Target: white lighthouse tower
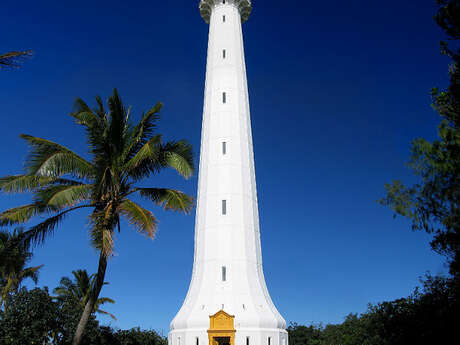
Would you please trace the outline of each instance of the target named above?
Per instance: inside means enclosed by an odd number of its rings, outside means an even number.
[[[242,25],[249,17],[252,7],[251,0],[201,0],[199,6],[201,17],[210,24],[199,171],[198,198],[195,231],[195,246],[192,279],[184,303],[172,322],[168,340],[169,345],[288,345],[286,323],[275,307],[269,295],[263,274],[258,211],[250,115],[242,31]]]

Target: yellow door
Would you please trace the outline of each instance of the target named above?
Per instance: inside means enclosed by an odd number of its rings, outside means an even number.
[[[208,331],[209,345],[234,345],[234,337],[236,331],[234,327],[234,316],[228,314],[222,310],[220,310],[215,314],[210,316],[210,327]]]

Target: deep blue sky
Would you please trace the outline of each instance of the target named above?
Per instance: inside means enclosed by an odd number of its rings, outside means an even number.
[[[406,166],[411,139],[421,136],[434,139],[439,116],[430,108],[430,87],[447,85],[447,59],[439,54],[439,40],[444,37],[432,19],[436,11],[435,0],[363,0],[295,1],[253,0],[254,11],[244,29],[248,78],[250,94],[265,276],[273,300],[286,320],[302,323],[339,322],[350,312],[364,312],[367,304],[407,296],[427,269],[435,274],[447,271],[441,258],[430,251],[428,234],[411,232],[405,219],[393,219],[391,211],[376,203],[384,194],[383,184],[397,177],[408,183],[415,181]],[[75,98],[80,96],[92,105],[95,95],[105,98],[117,87],[126,104],[131,105],[136,116],[160,100],[165,103],[159,128],[167,139],[185,138],[193,144],[198,161],[208,27],[199,16],[196,0],[154,1],[43,1],[4,2],[0,16],[1,51],[32,49],[35,55],[18,70],[0,72],[0,98],[2,123],[0,175],[20,173],[27,149],[17,134],[26,133],[55,140],[83,154],[86,150],[83,132],[68,116]],[[106,308],[119,318],[112,326],[126,328],[138,325],[166,333],[186,294],[191,274],[193,255],[194,215],[184,216],[152,208],[161,222],[155,242],[143,238],[125,224],[116,239],[116,255],[110,263],[103,295],[114,298],[118,303]],[[37,249],[32,264],[45,264],[39,284],[55,288],[61,277],[78,268],[96,271],[97,255],[89,245],[84,212],[66,221],[45,245]],[[174,186],[196,195],[197,175],[185,182],[171,171],[147,181],[152,186]],[[1,196],[1,210],[26,202],[28,196]]]

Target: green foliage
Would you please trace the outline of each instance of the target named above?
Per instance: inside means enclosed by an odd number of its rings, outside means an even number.
[[[308,326],[300,325],[291,322],[291,323],[287,329],[289,336],[289,345],[317,345],[321,344],[322,336],[322,331],[321,327],[312,325]]]
[[[457,330],[456,328],[460,303],[459,289],[455,279],[450,279],[428,276],[421,291],[417,289],[412,296],[378,304],[370,307],[365,316],[369,323],[369,327],[379,338],[383,340],[383,344],[399,345],[411,343],[422,344],[447,343],[456,336]]]
[[[57,295],[56,298],[59,302],[73,301],[83,309],[89,299],[93,287],[95,283],[96,274],[91,275],[90,276],[86,270],[77,270],[72,272],[74,278],[73,280],[67,277],[63,277],[60,281],[60,285],[53,290],[53,293]],[[116,320],[115,316],[101,309],[100,306],[107,303],[114,304],[115,300],[105,297],[101,297],[96,300],[93,312],[100,314],[107,315]]]
[[[438,24],[446,33],[450,37],[454,39],[460,39],[460,2],[457,0],[437,0],[439,6],[439,10],[435,18]]]
[[[82,312],[83,308],[78,302],[71,298],[62,298],[55,302],[49,294],[47,288],[41,289],[37,288],[29,291],[23,287],[18,293],[9,295],[4,312],[0,312],[0,344],[5,345],[22,345],[26,344],[35,345],[70,345],[74,333]],[[93,339],[98,339],[99,335],[99,325],[93,315],[88,322],[83,338],[84,340],[83,344],[93,344]]]
[[[432,90],[433,107],[441,117],[441,122],[438,128],[438,139],[432,142],[420,138],[413,141],[409,166],[418,178],[420,182],[410,187],[404,186],[401,181],[395,181],[391,184],[385,184],[387,194],[379,203],[390,207],[398,215],[404,216],[411,220],[413,230],[422,230],[434,235],[431,244],[434,251],[446,256],[450,265],[450,272],[455,276],[460,275],[460,57],[458,48],[449,47],[447,43],[442,42],[442,52],[451,58],[452,62],[449,72],[450,76],[450,86],[442,92],[436,88]],[[437,0],[440,7],[435,18],[450,40],[450,44],[456,44],[460,36],[460,0]]]
[[[52,345],[71,345],[73,336],[77,327],[79,321],[83,312],[83,306],[73,298],[69,297],[70,298],[62,298],[54,302],[58,307],[58,312],[57,316],[59,328],[59,336]],[[100,337],[100,325],[93,314],[90,316],[82,337],[82,345],[97,345]]]
[[[115,337],[117,340],[119,345],[167,345],[167,339],[158,335],[154,330],[144,331],[140,330],[140,328],[134,328],[129,330],[119,330],[115,333]]]
[[[26,344],[35,345],[52,344],[51,340],[59,333],[58,312],[58,306],[53,302],[46,289],[36,289],[29,291],[22,289],[16,294],[8,297],[9,299],[6,310],[0,314],[0,344],[5,345],[22,345]]]
[[[360,315],[350,313],[342,324],[334,325],[328,325],[324,327],[310,326],[303,326],[292,323],[288,329],[290,345],[404,345],[411,344],[428,345],[449,343],[451,339],[456,339],[457,335],[458,315],[460,308],[460,286],[457,279],[426,276],[421,289],[416,289],[411,296],[369,306],[367,311]]]
[[[324,340],[324,344],[337,345],[373,345],[382,344],[381,339],[373,333],[369,326],[366,314],[359,316],[356,314],[349,314],[341,325],[327,325],[324,329],[323,336]]]
[[[37,284],[39,271],[42,267],[42,265],[34,267],[26,267],[32,258],[32,254],[27,246],[23,243],[23,234],[22,229],[17,229],[11,234],[4,231],[0,231],[0,309],[11,293],[17,292],[24,280],[28,278],[32,279]]]
[[[70,345],[84,306],[71,295],[62,295],[57,301],[49,294],[47,288],[41,289],[37,288],[29,291],[23,287],[18,293],[10,296],[8,306],[4,311],[0,311],[0,345]],[[97,320],[91,316],[85,329],[82,341],[82,345],[167,345],[167,340],[151,330],[144,331],[137,328],[129,330],[115,330],[107,326],[100,326]]]

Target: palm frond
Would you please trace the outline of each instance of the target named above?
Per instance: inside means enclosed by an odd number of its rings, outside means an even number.
[[[36,196],[36,202],[39,203],[61,209],[68,207],[72,207],[83,201],[91,199],[91,193],[93,185],[85,184],[79,184],[77,185],[61,185],[53,186],[39,190]]]
[[[14,51],[2,54],[0,54],[0,69],[7,68],[9,68],[20,67],[23,60],[25,58],[32,56],[32,51],[30,50],[26,50],[28,51]]]
[[[2,275],[8,275],[12,272],[17,272],[23,269],[26,264],[30,261],[32,254],[29,250],[29,247],[24,244],[23,228],[16,228],[12,233],[5,231],[0,231],[0,279]]]
[[[44,221],[32,227],[28,230],[24,232],[24,243],[33,245],[37,245],[42,244],[47,237],[52,235],[57,225],[61,222],[69,212],[82,208],[93,207],[93,205],[81,205],[66,210],[61,212],[54,216],[48,218]]]
[[[169,142],[164,145],[161,154],[160,158],[165,168],[166,167],[170,167],[176,170],[179,174],[187,179],[194,173],[193,151],[191,144],[183,140],[175,142]]]
[[[33,280],[36,285],[38,282],[39,273],[38,271],[45,265],[38,265],[40,266],[26,268],[20,273],[20,277],[19,277],[21,280],[25,278],[29,278]]]
[[[88,142],[93,152],[99,152],[104,143],[104,129],[106,126],[106,118],[104,109],[100,97],[96,97],[96,99],[99,104],[99,108],[97,108],[93,111],[82,99],[78,98],[75,100],[74,107],[75,111],[70,114],[76,121],[77,124],[84,126],[86,131],[87,135]]]
[[[96,129],[102,130],[104,123],[105,113],[101,98],[97,95],[96,100],[99,106],[100,107],[93,110],[89,107],[85,101],[80,98],[77,98],[74,103],[74,111],[70,115],[75,118],[77,123],[86,127]]]
[[[114,156],[121,156],[124,148],[124,141],[125,137],[124,134],[126,130],[127,125],[126,121],[128,112],[123,103],[116,89],[114,89],[112,95],[108,98],[109,118],[110,119],[108,129],[108,138],[110,138],[111,150]]]
[[[100,313],[101,314],[110,316],[113,320],[117,321],[117,319],[114,315],[114,314],[109,313],[100,309],[98,309],[97,308],[96,313]]]
[[[149,140],[136,154],[133,158],[128,161],[124,167],[130,177],[131,177],[135,180],[138,180],[147,176],[151,173],[155,173],[165,168],[172,168],[178,172],[179,174],[187,179],[194,173],[193,153],[191,145],[185,141],[169,142],[163,145],[161,142],[161,136],[157,135]]]
[[[76,283],[80,286],[82,290],[85,290],[90,289],[91,285],[91,281],[95,275],[89,275],[86,269],[79,269],[77,270],[73,270],[72,273],[74,276]]]
[[[73,280],[67,277],[61,278],[59,286],[53,290],[53,293],[57,294],[56,298],[59,300],[64,300],[70,298],[75,300],[83,306],[86,304],[88,298],[92,288],[93,275],[89,276],[86,270],[79,269],[72,271],[74,278]]]
[[[85,126],[85,127],[97,132],[98,134],[102,134],[102,125],[100,119],[93,111],[88,108],[88,110],[80,110],[76,112],[69,114],[75,118],[77,124]],[[86,103],[81,100],[77,99],[76,103],[80,104],[76,108],[85,107],[77,102],[81,102],[87,107]]]
[[[94,310],[97,314],[98,313],[110,316],[112,319],[117,320],[117,318],[112,314],[100,309],[100,306],[107,303],[114,304],[115,304],[115,301],[113,299],[105,297],[100,297],[102,298],[98,298],[94,306]]]
[[[191,176],[195,170],[193,159],[193,153],[192,146],[187,142],[183,140],[175,142],[169,142],[164,145],[161,142],[161,135],[156,135],[147,142],[125,165],[125,170],[134,180],[138,180],[149,175],[151,173],[156,173],[165,168],[174,168],[179,174],[187,179]]]
[[[129,141],[123,154],[123,162],[125,162],[133,157],[145,144],[151,137],[155,128],[156,128],[156,122],[160,119],[159,113],[162,107],[162,103],[160,102],[150,109],[143,115],[141,120],[132,130],[128,135],[129,137]]]
[[[100,297],[102,298],[98,298],[95,304],[95,307],[98,308],[99,308],[99,306],[107,303],[114,304],[115,304],[115,301],[113,299],[106,297]]]
[[[33,191],[39,188],[52,184],[59,184],[68,185],[77,184],[77,182],[71,180],[59,178],[45,176],[29,175],[14,175],[10,176],[0,177],[0,191],[7,193],[21,193]]]
[[[161,149],[161,135],[156,135],[146,142],[129,161],[125,164],[124,169],[127,173],[130,176],[136,180],[141,178],[153,172],[158,172],[161,168],[161,164],[159,160]]]
[[[24,134],[20,136],[27,141],[31,149],[28,159],[26,161],[26,167],[29,175],[36,175],[52,177],[58,177],[67,174],[81,178],[92,178],[94,175],[94,168],[89,162],[69,149],[57,143],[44,139]]]
[[[136,189],[140,194],[141,196],[149,199],[166,210],[182,211],[187,214],[192,210],[194,201],[192,197],[180,191],[171,189],[159,188],[138,188]]]
[[[106,123],[107,117],[107,115],[105,111],[103,101],[101,97],[100,96],[96,96],[95,99],[98,106],[98,107],[94,109],[95,114],[99,117],[99,119],[103,120],[103,123]]]
[[[28,221],[33,217],[37,215],[58,211],[58,208],[37,203],[33,203],[14,208],[9,209],[1,213],[0,214],[0,226],[7,226],[15,224],[19,224],[24,223]]]
[[[144,234],[150,238],[154,238],[155,233],[157,225],[157,222],[153,214],[136,203],[126,198],[119,206],[119,212],[127,219],[130,224],[136,228],[139,232]]]
[[[80,98],[76,98],[74,102],[74,112],[73,112],[69,115],[74,116],[75,114],[82,113],[86,113],[84,112],[92,113],[92,111],[91,109],[84,100]]]
[[[60,298],[71,295],[71,292],[74,284],[70,278],[66,277],[62,277],[60,281],[59,286],[54,289],[53,288],[53,293],[57,295],[58,296],[55,297]]]

